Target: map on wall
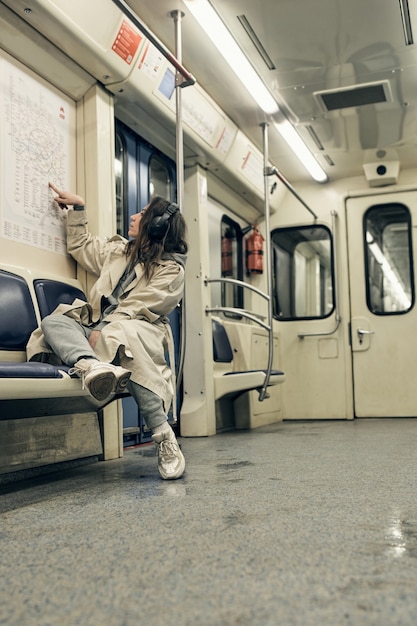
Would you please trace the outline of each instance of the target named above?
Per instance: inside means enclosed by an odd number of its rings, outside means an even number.
[[[1,237],[60,254],[66,254],[65,235],[62,211],[53,200],[53,195],[48,186],[49,181],[65,189],[69,188],[71,124],[74,106],[72,102],[7,59],[0,57],[0,144],[1,154],[0,217]]]

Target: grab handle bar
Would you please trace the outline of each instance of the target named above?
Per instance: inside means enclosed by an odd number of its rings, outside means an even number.
[[[178,60],[150,31],[141,21],[138,17],[126,3],[124,0],[113,0],[113,2],[134,24],[146,37],[163,55],[175,68],[184,79],[184,81],[179,84],[180,87],[184,87],[192,85],[196,83],[196,80],[192,74],[186,70],[182,64]]]
[[[273,332],[272,323],[272,319],[268,316],[269,323],[263,322],[261,318],[264,317],[240,308],[219,306],[217,307],[205,307],[206,314],[214,313],[218,312],[233,313],[246,318],[257,324],[266,330],[268,334],[268,343],[269,347],[268,354],[268,364],[264,383],[259,393],[259,401],[262,401],[269,396],[266,391],[270,378],[272,369],[273,345],[273,340],[272,336]],[[270,305],[270,296],[264,292],[253,286],[238,279],[220,278],[211,279],[206,277],[204,281],[205,285],[216,282],[225,283],[229,283],[237,285],[254,292],[266,300]]]

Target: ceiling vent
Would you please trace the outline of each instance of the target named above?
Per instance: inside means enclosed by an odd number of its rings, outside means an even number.
[[[410,17],[409,4],[408,0],[399,0],[400,6],[401,17],[404,34],[405,41],[406,45],[412,45],[414,42],[411,21]]]
[[[327,112],[352,107],[358,107],[367,105],[387,102],[391,102],[392,98],[389,81],[384,81],[375,83],[368,83],[332,90],[328,90],[314,93],[322,108]]]
[[[238,15],[237,18],[251,41],[254,46],[269,70],[275,70],[276,68],[271,58],[253,28],[249,21],[245,15]]]

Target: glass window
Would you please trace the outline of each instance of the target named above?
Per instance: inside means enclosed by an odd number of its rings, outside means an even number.
[[[125,154],[123,142],[119,133],[116,133],[115,140],[115,165],[114,163],[115,172],[116,202],[117,233],[124,236],[124,218],[125,214],[124,199],[124,154]]]
[[[168,200],[173,200],[173,185],[170,170],[166,162],[161,158],[159,156],[153,155],[150,160],[149,191],[149,197],[151,198],[156,195],[160,196]]]
[[[414,283],[412,271],[411,217],[408,209],[403,205],[397,203],[371,207],[364,215],[365,263],[368,308],[375,314],[379,315],[404,313],[411,309],[414,303]]]
[[[273,310],[274,317],[280,320],[307,319],[323,318],[329,316],[334,309],[334,281],[332,237],[330,231],[324,226],[303,227],[276,229],[272,234]]]
[[[242,232],[240,226],[227,216],[223,216],[221,222],[221,269],[222,277],[243,280],[242,243]],[[226,283],[222,283],[221,304],[223,306],[237,308],[243,308],[243,288],[237,285]]]

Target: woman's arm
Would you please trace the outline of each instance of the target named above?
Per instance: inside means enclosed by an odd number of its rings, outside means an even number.
[[[61,209],[68,209],[68,205],[84,206],[85,204],[84,199],[80,196],[71,192],[64,191],[60,190],[54,185],[50,181],[49,186],[58,196],[53,199],[57,202]]]
[[[49,186],[57,195],[54,199],[63,211],[73,205],[75,211],[69,210],[67,214],[66,224],[67,238],[67,251],[86,271],[99,276],[103,266],[105,243],[97,237],[93,237],[89,232],[87,226],[88,222],[87,215],[84,209],[85,205],[84,198],[74,193],[62,190],[58,188],[53,184],[49,182]]]
[[[85,270],[97,276],[100,276],[106,256],[105,252],[107,244],[98,237],[93,236],[88,230],[88,219],[86,211],[77,211],[69,210],[67,216],[66,224],[67,240],[67,251]]]

